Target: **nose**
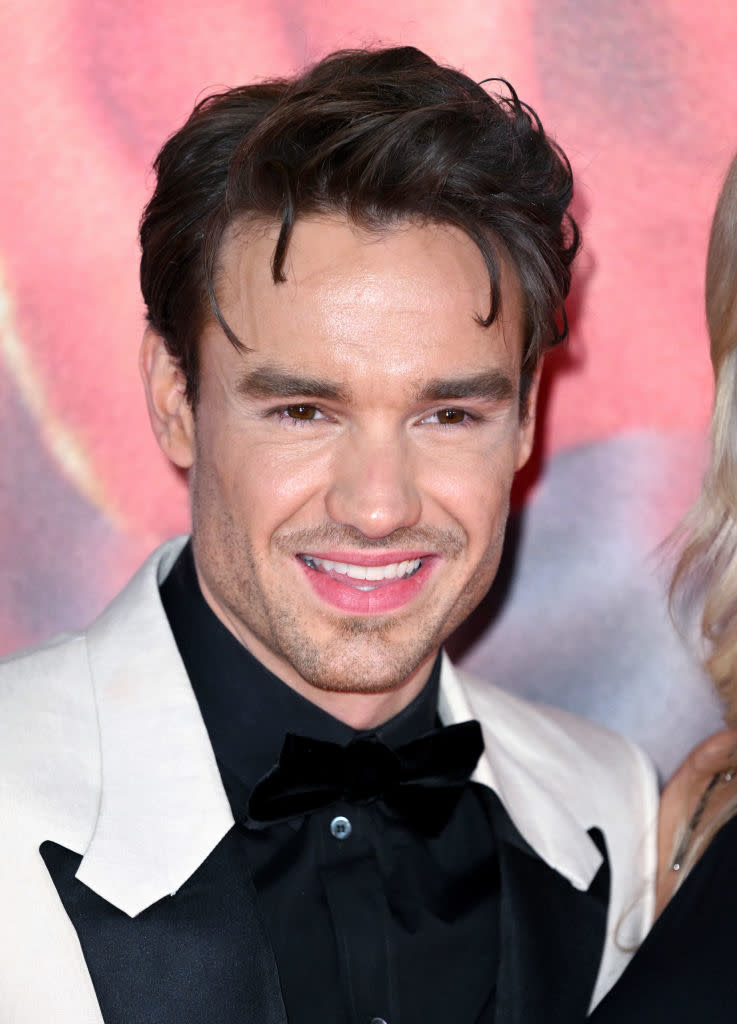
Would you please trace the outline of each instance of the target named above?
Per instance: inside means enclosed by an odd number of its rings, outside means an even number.
[[[372,438],[364,436],[352,439],[336,455],[332,480],[326,496],[326,509],[331,521],[357,528],[367,537],[375,538],[386,537],[399,528],[415,526],[421,517],[422,505],[420,492],[417,485],[414,454],[407,443],[395,437]]]

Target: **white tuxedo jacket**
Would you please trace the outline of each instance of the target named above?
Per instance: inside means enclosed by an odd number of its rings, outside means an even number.
[[[76,878],[131,917],[177,890],[195,871],[234,823],[208,737],[157,592],[185,541],[181,537],[157,549],[125,589],[86,632],[61,638],[0,663],[0,1022],[10,1024],[101,1024],[102,1018],[75,931],[67,917],[38,850],[49,839],[83,856]],[[531,704],[453,668],[446,657],[442,667],[439,712],[445,724],[476,718],[483,724],[486,750],[473,777],[496,791],[520,833],[540,857],[578,889],[587,890],[603,859],[586,830],[598,826],[605,835],[612,873],[606,944],[594,996],[594,1003],[609,989],[649,927],[652,919],[657,795],[655,776],[644,756],[629,742],[563,712]]]

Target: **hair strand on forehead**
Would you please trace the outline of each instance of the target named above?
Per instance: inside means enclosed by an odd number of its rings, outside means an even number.
[[[544,133],[539,118],[503,79],[487,79],[501,90],[495,96],[458,71],[442,66],[412,47],[337,52],[294,77],[229,90],[200,101],[185,125],[166,142],[156,160],[157,186],[141,220],[141,283],[150,321],[183,367],[190,403],[197,401],[198,338],[208,317],[215,316],[232,344],[241,345],[219,310],[217,295],[218,258],[227,229],[238,220],[263,220],[280,225],[272,260],[274,283],[285,281],[285,261],[294,224],[302,216],[337,215],[368,229],[387,230],[406,221],[453,225],[468,235],[480,250],[489,276],[490,306],[476,315],[479,323],[487,327],[500,315],[500,261],[507,263],[519,279],[524,313],[524,369],[531,372],[544,349],[565,337],[564,301],[570,286],[570,266],[579,246],[578,229],[567,211],[572,197],[572,175],[566,156]]]

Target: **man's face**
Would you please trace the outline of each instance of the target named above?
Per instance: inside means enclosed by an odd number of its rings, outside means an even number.
[[[521,349],[521,309],[515,279],[505,274],[501,317],[486,330],[473,319],[489,305],[489,278],[479,250],[465,234],[451,227],[409,224],[370,234],[336,217],[298,220],[289,248],[286,283],[274,285],[269,265],[278,229],[241,227],[225,238],[218,292],[223,315],[248,350],[239,354],[214,323],[206,327],[201,344],[200,392],[196,413],[173,457],[192,468],[190,477],[195,561],[206,600],[234,634],[268,667],[297,690],[317,700],[321,691],[361,693],[405,692],[409,698],[422,686],[440,644],[477,604],[490,585],[498,566],[513,474],[530,453],[533,419],[520,420],[518,402]]]

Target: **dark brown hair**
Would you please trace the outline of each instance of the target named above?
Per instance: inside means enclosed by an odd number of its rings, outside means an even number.
[[[493,80],[504,92],[494,97],[462,73],[439,65],[415,48],[403,47],[371,51],[345,51],[333,54],[294,78],[235,88],[200,101],[183,127],[166,142],[155,162],[158,184],[141,220],[141,285],[151,326],[162,335],[186,376],[188,398],[194,406],[197,395],[198,339],[207,317],[215,314],[233,345],[242,344],[222,318],[215,294],[219,250],[227,227],[239,218],[276,220],[282,225],[271,263],[274,282],[282,281],[285,256],[294,220],[307,214],[340,213],[361,226],[380,229],[407,219],[454,225],[466,232],[482,253],[490,279],[490,306],[478,321],[489,326],[500,312],[499,257],[505,258],[515,270],[521,286],[526,319],[523,369],[528,377],[543,350],[566,335],[563,303],[570,287],[570,266],[579,244],[577,227],[567,211],[572,195],[572,176],[566,156],[545,134],[537,116],[504,80]]]

